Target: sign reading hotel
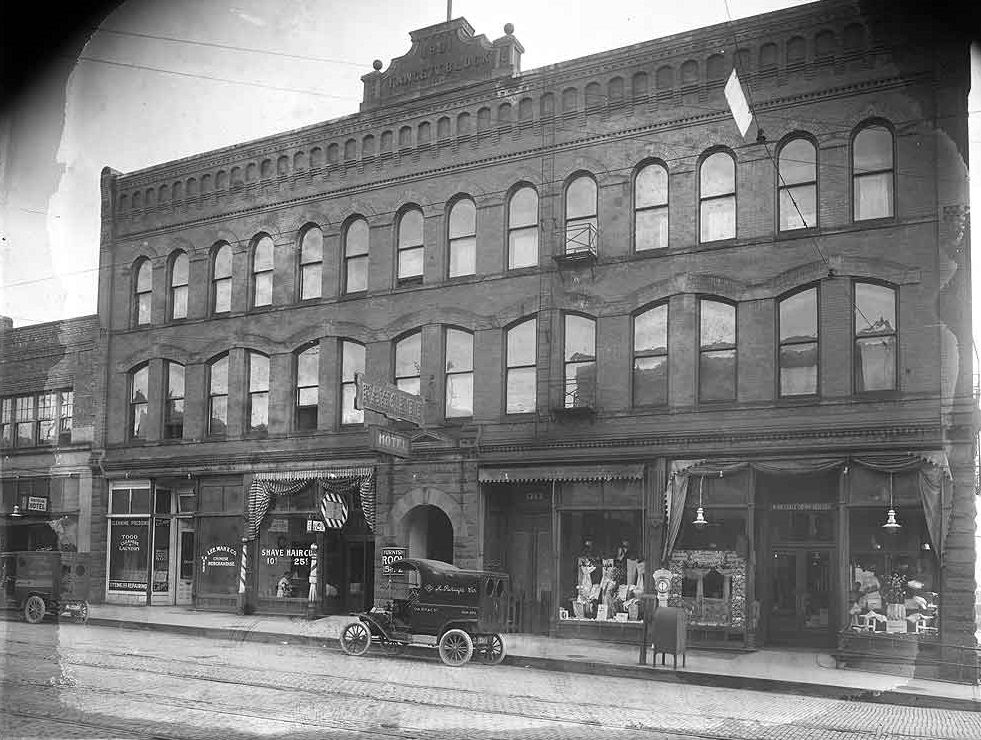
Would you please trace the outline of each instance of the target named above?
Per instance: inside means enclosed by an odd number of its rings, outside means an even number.
[[[369,445],[372,449],[395,456],[403,458],[410,458],[411,450],[411,441],[409,437],[389,430],[374,426],[369,426]]]
[[[355,408],[365,410],[375,411],[393,419],[408,421],[420,427],[423,423],[424,402],[421,396],[406,392],[387,382],[366,379],[362,374],[358,373],[356,377],[356,387]]]

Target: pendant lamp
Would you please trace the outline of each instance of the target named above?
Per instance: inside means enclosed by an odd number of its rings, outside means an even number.
[[[696,517],[692,524],[694,526],[700,529],[706,526],[708,523],[704,516],[704,509],[702,505],[702,495],[703,491],[704,477],[700,477],[699,490],[699,505],[696,512]]]
[[[889,508],[887,514],[887,522],[881,526],[887,533],[896,534],[902,526],[896,519],[896,512],[893,503],[893,474],[890,472],[889,481],[889,493],[890,497]]]

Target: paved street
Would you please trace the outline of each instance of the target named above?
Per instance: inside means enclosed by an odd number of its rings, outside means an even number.
[[[3,710],[0,719],[0,738],[109,738],[408,737],[421,738],[609,738],[612,731],[617,738],[786,738],[790,739],[913,738],[977,740],[981,735],[981,714],[875,704],[540,671],[518,667],[470,665],[453,670],[436,661],[380,655],[352,658],[333,650],[256,644],[89,626],[0,622],[3,650]]]

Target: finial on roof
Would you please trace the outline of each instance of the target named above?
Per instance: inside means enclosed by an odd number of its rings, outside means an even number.
[[[506,23],[504,27],[504,32],[509,35],[514,33],[514,25],[511,23]]]
[[[377,59],[373,61],[373,65],[372,65],[374,70],[379,71],[382,69],[383,65],[382,61],[378,59]]]

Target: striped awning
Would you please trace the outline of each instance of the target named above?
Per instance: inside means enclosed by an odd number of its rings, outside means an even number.
[[[372,476],[374,472],[374,468],[367,466],[350,466],[346,467],[331,467],[316,469],[263,472],[254,472],[253,480],[268,481],[288,481],[341,478],[358,478]]]
[[[622,479],[643,479],[644,464],[619,464],[591,465],[555,464],[551,465],[482,467],[479,472],[479,483],[513,483],[551,481],[596,481]]]

